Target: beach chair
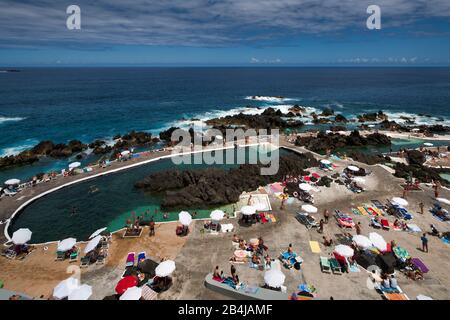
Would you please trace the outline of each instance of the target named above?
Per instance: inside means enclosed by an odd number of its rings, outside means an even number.
[[[342,270],[341,266],[338,261],[334,258],[331,258],[327,261],[329,261],[333,274],[342,274]]]
[[[412,258],[411,261],[413,265],[417,268],[423,273],[428,273],[429,271],[428,267],[418,258]]]
[[[386,219],[381,219],[381,225],[384,230],[390,230],[390,228],[389,221]]]
[[[57,251],[56,254],[56,259],[57,261],[61,261],[65,260],[66,253],[65,252]]]
[[[130,267],[134,266],[135,260],[135,252],[129,252],[126,259],[126,267]]]
[[[320,256],[320,261],[321,271],[325,273],[331,273],[331,266],[329,261],[327,257]]]
[[[157,296],[158,293],[151,289],[148,285],[144,285],[142,288],[142,298],[145,300],[156,300]]]
[[[97,257],[96,265],[97,263],[97,265],[101,265],[105,263],[105,258],[106,260],[105,256],[101,255]]]
[[[72,252],[70,255],[69,259],[69,263],[72,262],[76,262],[78,259],[79,251],[77,250],[76,252]]]
[[[146,252],[140,252],[138,255],[137,260],[138,265],[139,263],[140,262],[144,260],[146,260]]]
[[[306,213],[302,213],[298,212],[297,215],[297,220],[301,223],[306,226],[307,229],[310,229],[314,227],[318,227],[319,225],[315,219],[315,218]]]
[[[89,256],[85,256],[80,259],[80,268],[85,268],[89,266],[90,262],[90,258]]]
[[[382,227],[382,225],[373,218],[371,218],[371,220],[370,225],[375,228],[377,229],[381,229]]]

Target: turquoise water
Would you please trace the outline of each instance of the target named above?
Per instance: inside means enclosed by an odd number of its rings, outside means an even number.
[[[450,174],[441,174],[440,176],[449,182],[450,182]]]
[[[142,190],[134,188],[134,183],[143,178],[153,173],[174,168],[176,167],[169,158],[158,161],[75,184],[57,191],[37,200],[24,209],[14,221],[10,229],[10,233],[20,228],[29,228],[33,233],[32,242],[37,243],[58,240],[68,237],[75,237],[79,240],[85,240],[92,232],[107,225],[110,231],[114,231],[123,227],[128,219],[132,218],[131,211],[135,212],[137,216],[143,214],[148,209],[156,221],[165,221],[160,210],[161,195],[148,194]],[[200,208],[187,210],[192,214],[195,210],[197,214],[196,218],[202,218],[209,217],[210,211],[216,208]],[[176,165],[177,169],[197,169],[204,168],[206,164],[194,164],[190,165]],[[182,209],[167,212],[170,220],[178,220],[178,214]],[[235,164],[211,165],[227,169],[238,166]],[[232,206],[222,206],[223,210],[231,214]],[[263,146],[259,152],[268,152]],[[280,155],[289,151],[280,150]],[[248,160],[248,152],[247,148],[245,156]],[[154,209],[158,209],[158,214],[154,214]],[[92,189],[99,189],[92,193]],[[74,215],[72,209],[76,208]]]

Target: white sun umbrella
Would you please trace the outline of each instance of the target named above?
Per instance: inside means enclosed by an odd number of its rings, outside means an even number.
[[[68,167],[70,168],[68,169],[72,169],[77,168],[81,166],[81,163],[79,162],[72,162],[74,163],[70,163]]]
[[[450,200],[449,200],[445,198],[437,198],[435,199],[441,203],[445,203],[444,204],[450,205]]]
[[[97,236],[101,233],[107,229],[107,227],[102,227],[104,228],[101,228],[97,230],[93,233],[90,235],[89,239],[91,239]]]
[[[377,233],[373,232],[371,233],[369,233],[369,239],[378,250],[382,251],[386,251],[387,249],[387,244],[383,237]]]
[[[213,210],[210,215],[210,218],[215,221],[219,221],[223,219],[225,215],[225,213],[221,210],[216,209],[218,210]]]
[[[216,135],[215,138],[221,140],[223,139],[223,136],[221,135]]]
[[[423,146],[431,147],[435,144],[427,142],[423,144],[425,145]]]
[[[84,284],[80,286],[72,291],[68,296],[68,300],[88,300],[88,299],[92,294],[92,287],[86,284]]]
[[[300,183],[299,186],[300,189],[307,192],[313,189],[314,188],[310,185],[306,183]]]
[[[400,206],[406,206],[408,205],[408,201],[403,198],[398,197],[394,197],[393,199],[392,197],[392,201],[395,205],[396,204]]]
[[[356,172],[360,170],[358,167],[351,165],[346,168],[352,171]]]
[[[130,151],[128,150],[124,150],[126,151],[122,151],[121,154],[122,156],[126,156],[130,154]]]
[[[186,211],[181,211],[179,214],[179,221],[182,225],[187,226],[189,226],[191,224],[192,220],[192,216]]]
[[[160,277],[165,277],[170,275],[171,274],[172,274],[176,267],[175,264],[175,262],[171,260],[167,260],[162,262],[155,268],[155,274]]]
[[[19,179],[11,179],[7,180],[3,183],[8,186],[14,185],[18,185],[20,182],[20,180]]]
[[[307,205],[302,205],[301,209],[308,213],[317,213],[318,209],[316,207],[309,204],[305,204]]]
[[[57,250],[63,252],[70,250],[76,243],[76,239],[74,238],[68,238],[63,240],[58,243]]]
[[[334,252],[335,252],[341,256],[349,258],[353,256],[354,254],[354,250],[349,246],[340,244],[335,247]]]
[[[142,288],[140,288],[135,286],[129,288],[120,296],[119,300],[139,300],[142,296]]]
[[[324,159],[320,160],[321,163],[326,165],[330,165],[331,163],[331,161]]]
[[[430,297],[422,294],[419,294],[416,298],[416,300],[432,300],[434,299]]]
[[[366,249],[372,246],[373,245],[369,238],[363,235],[354,235],[352,238],[353,242],[359,247],[363,249]]]
[[[21,228],[14,232],[11,239],[13,243],[17,245],[21,245],[26,243],[31,239],[32,233],[28,228]]]
[[[60,282],[53,290],[53,296],[59,299],[61,299],[69,296],[73,291],[79,287],[79,280],[74,277],[70,277]]]
[[[285,280],[285,276],[280,270],[276,269],[272,269],[266,272],[265,271],[264,279],[265,283],[269,286],[275,288],[281,287],[283,284]]]
[[[102,237],[101,235],[97,235],[97,236],[90,240],[86,246],[84,250],[85,255],[86,254],[90,252],[96,248],[100,242]]]
[[[248,206],[243,206],[240,211],[244,215],[251,215],[255,214],[256,210],[254,206],[250,206],[246,205]]]

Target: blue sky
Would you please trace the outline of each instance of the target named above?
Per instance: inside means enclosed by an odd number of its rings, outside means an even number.
[[[450,65],[450,1],[446,0],[320,0],[169,0],[159,1],[137,0],[133,1],[113,0],[74,0],[70,2],[49,0],[3,0],[0,4],[0,66],[108,66],[113,65],[136,66],[145,65],[168,66],[173,65],[254,66],[327,65],[346,66],[371,65],[375,66],[394,65],[408,66],[431,65]],[[67,30],[66,25],[66,7],[76,3],[81,9],[81,30]],[[367,7],[374,4],[381,8],[382,30],[370,30],[366,29]]]

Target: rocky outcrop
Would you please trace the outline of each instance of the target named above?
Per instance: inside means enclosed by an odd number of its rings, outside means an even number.
[[[349,153],[349,157],[353,159],[355,161],[364,163],[370,165],[374,165],[376,164],[390,162],[391,159],[388,157],[386,157],[381,154],[370,154],[359,152],[354,152],[354,151]]]
[[[309,167],[318,166],[317,160],[309,154],[290,154],[280,157],[278,174],[272,175],[261,175],[260,172],[261,165],[253,164],[247,164],[228,170],[223,169],[211,168],[196,170],[172,170],[153,174],[136,183],[134,187],[156,194],[163,194],[162,208],[166,209],[181,208],[187,209],[190,208],[204,208],[213,205],[223,205],[237,202],[242,191],[252,191],[260,187],[276,181],[281,181],[285,175],[300,175],[305,174],[305,169]]]
[[[158,142],[159,140],[158,138],[154,137],[149,133],[145,132],[141,132],[131,131],[131,132],[122,136],[115,144],[113,148],[114,150],[126,149],[137,146],[142,146]]]
[[[206,124],[212,126],[242,126],[246,128],[263,129],[270,129],[275,128],[279,129],[294,128],[298,128],[304,125],[302,121],[294,120],[284,120],[285,115],[279,110],[276,110],[272,108],[267,108],[262,114],[258,115],[251,115],[240,113],[236,115],[231,115],[219,118],[210,119],[206,121]]]
[[[364,137],[360,135],[359,131],[355,130],[356,131],[352,131],[350,135],[343,135],[336,133],[331,133],[327,134],[323,132],[319,132],[316,137],[312,136],[304,137],[298,136],[295,144],[300,146],[304,146],[308,149],[315,152],[325,152],[328,150],[332,151],[338,148],[342,148],[351,146],[384,145],[390,145],[391,141],[389,137],[385,135],[379,133],[375,133],[368,135]]]
[[[441,185],[450,186],[450,184],[447,180],[443,179],[440,175],[442,173],[449,173],[450,170],[440,169],[431,168],[426,166],[421,165],[413,164],[406,165],[402,163],[396,163],[395,167],[395,171],[394,175],[400,178],[407,179],[411,177],[418,179],[421,183],[430,183],[434,181],[440,181]]]
[[[372,113],[368,113],[362,114],[357,116],[359,122],[368,122],[383,121],[388,119],[387,115],[382,112],[384,111],[378,111],[380,112]]]

